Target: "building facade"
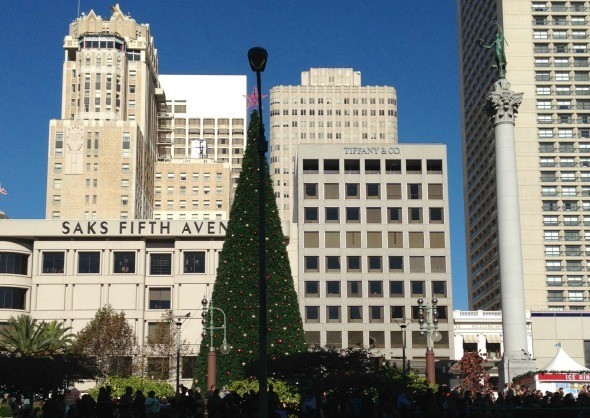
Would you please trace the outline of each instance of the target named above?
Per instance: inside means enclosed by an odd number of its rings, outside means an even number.
[[[50,120],[49,135],[46,219],[102,219],[151,218],[153,214],[154,192],[154,168],[156,153],[157,103],[165,98],[158,82],[158,57],[148,25],[138,23],[115,6],[111,19],[104,19],[93,11],[76,19],[71,25],[64,41],[64,52],[61,119]]]
[[[527,310],[589,310],[588,279],[590,247],[586,245],[590,236],[590,153],[590,78],[587,46],[590,27],[590,5],[587,1],[459,0],[459,6],[464,180],[469,297],[471,309],[500,310],[500,280],[499,275],[493,128],[483,106],[497,74],[492,66],[494,54],[478,45],[478,38],[490,43],[499,29],[493,22],[497,18],[506,39],[507,78],[515,92],[524,92],[515,127],[517,168],[525,291]]]
[[[418,320],[418,299],[438,298],[438,319],[442,340],[434,345],[437,359],[450,359],[453,353],[451,276],[446,149],[443,145],[403,145],[378,146],[345,144],[302,145],[297,146],[295,214],[299,220],[296,236],[290,243],[298,248],[296,276],[307,343],[342,348],[362,346],[374,348],[384,358],[398,360],[402,358],[402,325],[408,318],[413,320],[407,330],[408,359],[424,359],[427,337],[420,335]]]
[[[296,161],[296,152],[298,144],[334,144],[347,143],[380,144],[395,144],[397,140],[397,96],[394,88],[387,86],[361,86],[361,73],[350,68],[313,68],[308,71],[302,71],[300,86],[274,86],[270,91],[270,170],[280,215],[283,220],[297,222],[294,216],[294,199],[297,193],[295,173]]]
[[[245,145],[246,104],[245,99],[247,83],[246,76],[192,75],[161,75],[159,79],[166,94],[166,102],[160,104],[158,111],[157,160],[155,166],[154,219],[227,219],[239,177]]]
[[[226,221],[119,220],[113,221],[1,220],[0,235],[0,324],[5,325],[9,317],[27,314],[40,321],[56,320],[72,328],[71,332],[78,333],[92,319],[100,308],[109,305],[117,312],[123,311],[141,346],[145,344],[166,312],[171,311],[174,316],[191,315],[182,323],[183,362],[191,364],[200,344],[202,298],[210,298],[226,227]],[[193,377],[189,367],[182,377],[190,383]]]
[[[92,12],[75,19],[64,42],[65,56],[63,67],[62,110],[61,118],[50,122],[48,161],[46,219],[227,219],[232,198],[238,180],[245,143],[246,97],[246,76],[158,75],[158,58],[148,24],[139,24],[115,6],[109,20]]]

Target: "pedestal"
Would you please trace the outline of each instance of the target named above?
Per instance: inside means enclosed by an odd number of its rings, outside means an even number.
[[[435,367],[434,350],[432,349],[427,349],[426,352],[426,375],[427,379],[431,384],[435,384],[435,375],[436,377],[435,371]]]
[[[212,386],[216,385],[216,351],[214,347],[211,347],[208,353],[207,364],[208,365],[207,372],[207,390],[210,390]]]

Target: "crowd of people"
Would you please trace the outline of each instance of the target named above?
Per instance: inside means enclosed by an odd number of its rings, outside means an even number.
[[[392,393],[385,391],[375,399],[357,392],[339,393],[307,394],[302,397],[298,411],[288,411],[291,415],[295,413],[301,418],[392,418],[433,417],[454,418],[555,417],[590,418],[590,385],[582,387],[577,396],[559,389],[554,392],[544,392],[523,386],[508,384],[502,391],[471,391],[458,386],[451,389],[442,384],[436,393],[429,392],[419,397],[404,392]],[[152,390],[147,393],[127,387],[121,397],[114,398],[110,387],[100,387],[96,401],[88,394],[82,394],[73,386],[62,393],[54,391],[42,404],[41,411],[44,418],[257,418],[259,401],[257,392],[251,391],[242,395],[212,386],[206,393],[181,386],[176,396],[171,399],[158,398]],[[10,406],[14,418],[35,418],[34,409],[19,395],[6,395],[3,400]],[[288,412],[271,385],[268,387],[268,418],[287,418]]]

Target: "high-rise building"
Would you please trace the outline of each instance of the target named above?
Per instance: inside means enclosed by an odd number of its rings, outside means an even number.
[[[155,186],[154,219],[228,219],[231,203],[239,177],[245,145],[246,95],[247,81],[246,76],[226,75],[160,75],[159,79],[166,94],[166,103],[159,103],[158,114],[157,161],[155,165]]]
[[[158,57],[148,25],[138,23],[115,6],[110,19],[104,19],[93,11],[76,19],[71,25],[64,41],[64,56],[61,118],[50,122],[49,139],[46,217],[54,219],[106,219],[151,218],[153,213],[154,189],[154,168],[156,153],[157,103],[165,98],[158,82]]]
[[[270,169],[281,220],[297,221],[294,217],[294,199],[297,193],[294,174],[297,144],[331,144],[354,143],[372,144],[383,143],[393,144],[397,142],[397,96],[394,88],[387,86],[361,86],[361,73],[350,68],[313,68],[308,71],[302,71],[300,86],[275,86],[270,91]]]
[[[387,86],[361,86],[361,73],[350,69],[320,68],[302,72],[302,86],[273,86],[270,95],[270,171],[282,219],[290,224],[289,249],[308,344],[338,347],[374,347],[385,358],[398,360],[402,358],[402,325],[410,318],[415,320],[407,329],[408,358],[412,359],[414,367],[423,367],[426,337],[420,335],[418,320],[418,299],[438,298],[441,341],[435,345],[437,359],[450,359],[454,342],[449,336],[449,319],[452,309],[448,215],[446,149],[440,145],[400,145],[397,136],[397,98],[395,88]]]
[[[506,41],[507,80],[511,83],[513,91],[524,93],[515,128],[515,139],[526,305],[529,310],[585,310],[589,309],[587,292],[590,248],[587,244],[590,237],[590,156],[590,78],[587,46],[590,29],[590,5],[587,1],[473,0],[459,0],[459,22],[462,107],[464,179],[469,296],[471,309],[499,309],[501,305],[499,269],[494,144],[493,129],[483,108],[486,97],[497,76],[492,52],[480,46],[478,40],[491,43],[496,32],[502,28]]]

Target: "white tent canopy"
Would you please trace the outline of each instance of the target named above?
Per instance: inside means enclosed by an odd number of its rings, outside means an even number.
[[[564,350],[561,346],[559,348],[554,358],[545,365],[541,370],[552,371],[581,371],[590,372],[590,369],[583,366],[570,357]]]

